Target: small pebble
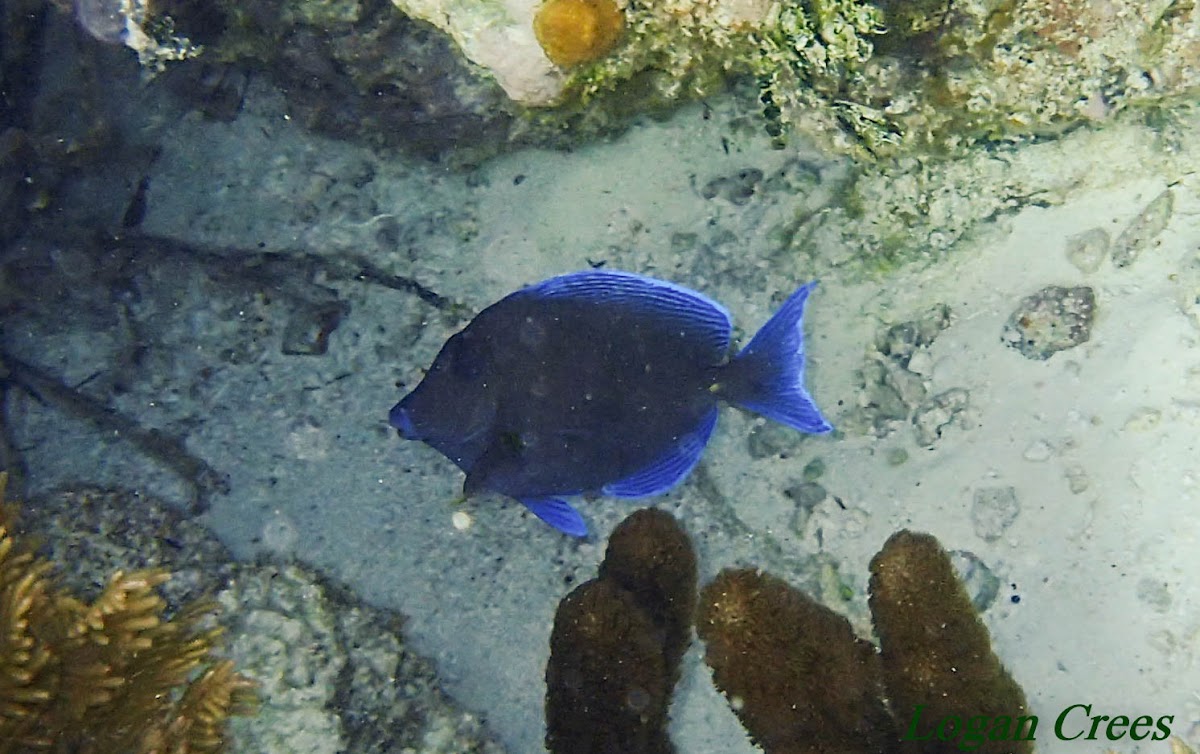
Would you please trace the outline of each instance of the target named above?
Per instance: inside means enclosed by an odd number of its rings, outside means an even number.
[[[747,439],[747,449],[751,457],[757,459],[785,455],[797,447],[804,440],[804,435],[793,429],[777,423],[763,421],[752,428]]]
[[[753,197],[762,181],[764,176],[762,171],[755,168],[745,168],[730,176],[717,178],[710,181],[701,189],[701,195],[706,199],[721,198],[737,206],[742,206],[748,203]]]
[[[1162,414],[1160,410],[1148,408],[1143,408],[1132,413],[1123,425],[1123,430],[1137,432],[1146,431],[1155,427],[1161,422]]]
[[[825,470],[825,463],[818,458],[811,461],[803,468],[802,476],[806,482],[814,482],[824,474]]]
[[[1085,470],[1081,465],[1076,464],[1068,467],[1064,472],[1068,483],[1069,489],[1072,494],[1080,494],[1088,489],[1090,485],[1090,481]]]
[[[1000,585],[999,579],[985,563],[976,555],[968,551],[955,550],[949,553],[951,562],[957,574],[977,611],[982,612],[988,609],[997,598]]]
[[[876,347],[879,352],[892,358],[903,367],[907,367],[911,358],[918,350],[930,346],[940,333],[951,325],[952,317],[951,309],[945,305],[936,305],[918,319],[893,325],[876,339]]]
[[[1152,244],[1167,226],[1173,213],[1173,194],[1170,189],[1166,189],[1147,205],[1130,223],[1115,241],[1112,254],[1113,262],[1116,267],[1126,267],[1133,263],[1141,253]]]
[[[795,502],[798,509],[808,512],[824,501],[828,494],[823,486],[814,482],[807,482],[789,487],[783,493]]]
[[[1019,515],[1020,507],[1014,487],[984,487],[975,490],[971,511],[971,516],[976,535],[989,542],[998,540]]]
[[[1027,447],[1023,455],[1024,460],[1035,462],[1043,462],[1049,459],[1053,454],[1053,449],[1050,444],[1043,440],[1036,440]]]
[[[927,350],[920,350],[912,354],[908,364],[908,371],[923,377],[932,377],[934,363],[932,357]]]
[[[473,524],[473,518],[466,511],[457,511],[452,514],[451,523],[456,530],[461,532],[469,529]]]
[[[1141,578],[1137,585],[1137,596],[1140,601],[1156,612],[1163,613],[1169,609],[1172,603],[1172,599],[1168,585],[1164,581],[1148,578]]]
[[[1067,239],[1066,254],[1069,261],[1082,272],[1087,273],[1096,272],[1107,255],[1111,245],[1110,236],[1102,229],[1097,227],[1071,237]]]
[[[324,355],[328,350],[330,336],[338,327],[347,310],[344,304],[337,302],[323,305],[302,306],[292,313],[284,328],[281,346],[281,352],[286,355]]]

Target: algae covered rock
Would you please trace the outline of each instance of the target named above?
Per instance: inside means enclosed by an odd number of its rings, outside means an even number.
[[[1005,323],[1000,340],[1031,360],[1046,360],[1056,353],[1079,345],[1089,340],[1095,315],[1096,299],[1094,290],[1087,286],[1066,287],[1051,285],[1023,299]]]
[[[34,554],[13,532],[13,509],[4,502],[7,473],[0,472],[0,664],[3,678],[0,682],[0,737],[5,751],[49,750],[91,753],[220,752],[226,747],[228,717],[253,713],[256,703],[255,684],[214,651],[224,630],[211,621],[217,605],[211,600],[194,600],[169,615],[160,587],[171,578],[166,569],[154,568],[113,572],[96,598],[86,602],[55,583],[55,564]]]
[[[240,672],[257,681],[258,714],[229,721],[227,750],[270,754],[288,752],[371,754],[402,750],[422,754],[502,754],[504,748],[486,729],[480,717],[463,709],[445,694],[433,664],[413,651],[406,641],[400,615],[362,604],[351,593],[303,566],[237,562],[202,524],[144,494],[80,487],[37,497],[20,521],[44,539],[42,548],[52,560],[72,563],[60,578],[81,595],[108,579],[106,574],[119,567],[170,571],[173,577],[157,588],[173,615],[201,595],[212,595],[222,609],[218,617],[225,628],[219,651],[233,660]],[[121,747],[121,754],[136,752],[137,747]],[[207,683],[229,680],[219,675]]]
[[[303,121],[321,130],[386,144],[418,143],[424,153],[448,151],[455,143],[494,152],[509,144],[554,143],[609,134],[638,116],[711,94],[733,81],[750,83],[761,103],[761,128],[783,141],[790,130],[814,136],[828,148],[866,159],[910,155],[957,155],[973,144],[1058,135],[1077,125],[1103,123],[1122,110],[1180,102],[1200,88],[1200,43],[1196,39],[1197,6],[1168,0],[1075,3],[1058,0],[958,0],[954,2],[883,0],[670,0],[648,3],[637,0],[250,0],[128,0],[77,0],[69,10],[97,39],[118,39],[137,50],[149,68],[199,56],[206,66],[250,66],[270,70]],[[196,97],[221,75],[195,66]]]
[[[618,2],[624,21],[624,34],[602,33],[601,14],[576,12],[594,6],[579,0],[520,0],[474,5],[432,0],[394,0],[404,12],[433,23],[454,39],[467,58],[490,72],[515,102],[555,109],[533,119],[570,115],[599,95],[613,111],[649,110],[710,93],[734,77],[751,77],[760,88],[764,129],[779,137],[792,128],[813,135],[833,149],[866,158],[908,154],[954,154],[970,144],[1058,134],[1076,124],[1104,122],[1119,110],[1185,96],[1200,86],[1200,45],[1195,41],[1196,7],[1163,0],[1154,2],[1066,3],[1055,0],[964,0],[955,3],[848,0],[821,2],[742,0],[673,0],[663,3]],[[542,8],[559,7],[556,42],[542,45],[531,31]],[[557,51],[566,47],[584,51],[565,58]]]

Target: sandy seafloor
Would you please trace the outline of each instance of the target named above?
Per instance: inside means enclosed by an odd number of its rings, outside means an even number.
[[[1053,187],[1045,196],[975,226],[938,261],[922,259],[874,278],[844,262],[855,253],[829,232],[798,253],[769,255],[769,229],[805,206],[821,212],[835,206],[846,163],[796,144],[774,151],[765,136],[728,126],[735,107],[723,97],[571,153],[523,150],[463,174],[315,136],[287,119],[283,100],[261,87],[235,122],[214,124],[191,114],[164,132],[163,152],[151,168],[144,232],[224,254],[271,252],[366,260],[383,272],[412,279],[461,307],[440,312],[411,293],[368,280],[316,279],[351,306],[322,357],[281,354],[281,302],[235,291],[223,297],[186,271],[160,274],[154,358],[117,405],[149,426],[186,427],[187,448],[230,478],[230,494],[214,496],[204,519],[239,556],[293,556],[346,582],[369,602],[403,611],[413,646],[435,659],[449,691],[488,722],[514,752],[541,752],[543,677],[554,607],[571,588],[594,573],[608,532],[635,504],[605,499],[581,503],[594,534],[578,542],[546,528],[514,503],[488,498],[466,504],[473,525],[461,532],[450,523],[462,475],[433,450],[400,440],[386,425],[386,413],[465,317],[521,285],[597,262],[663,277],[704,291],[730,308],[743,340],[798,283],[820,276],[807,319],[810,389],[835,424],[864,399],[859,377],[879,332],[945,304],[954,317],[919,362],[931,395],[963,387],[970,405],[928,448],[917,445],[911,424],[897,421],[886,433],[776,439],[786,452],[750,455],[748,438],[762,421],[727,407],[697,475],[654,503],[676,514],[695,538],[703,581],[728,565],[753,565],[811,584],[811,554],[835,569],[852,598],[836,606],[864,633],[867,561],[893,531],[905,527],[933,532],[948,549],[972,551],[1000,579],[999,595],[985,616],[996,647],[1043,719],[1042,752],[1166,751],[1166,743],[1057,742],[1047,725],[1067,705],[1090,702],[1097,714],[1174,715],[1173,733],[1200,744],[1200,515],[1196,514],[1200,464],[1200,285],[1197,121],[1184,112],[1172,140],[1130,119],[1032,146],[979,152],[977,160],[1006,166],[1006,181]],[[36,491],[74,480],[130,486],[182,501],[188,493],[173,476],[31,399],[12,410]],[[1098,305],[1089,341],[1041,362],[1002,344],[1002,327],[1021,299],[1048,285],[1091,286]],[[681,752],[754,752],[692,646],[673,710],[673,736]],[[1130,266],[1083,271],[1066,257],[1068,238],[1097,227],[1115,238],[1168,186],[1174,198],[1168,223]],[[68,383],[93,371],[106,335],[65,330],[40,339],[37,351]],[[1011,487],[1020,509],[1009,526],[983,539],[971,514],[977,490]],[[819,483],[831,494],[795,527],[795,502],[783,494],[815,458],[825,465]],[[703,197],[700,186],[751,167],[767,177],[746,203]],[[999,192],[967,163],[957,188],[965,195]],[[221,353],[232,341],[247,347],[239,359]]]

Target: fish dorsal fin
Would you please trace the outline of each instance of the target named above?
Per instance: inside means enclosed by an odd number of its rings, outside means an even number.
[[[783,305],[724,369],[722,397],[737,405],[801,431],[809,433],[823,433],[833,428],[824,418],[804,386],[804,361],[803,312],[808,295],[816,285],[815,281],[798,288]]]
[[[569,535],[577,537],[583,537],[587,535],[588,531],[586,523],[581,515],[568,503],[562,499],[551,497],[542,497],[538,498],[520,498],[519,501],[524,505],[537,517],[557,530]]]
[[[715,407],[702,418],[698,426],[690,433],[680,438],[676,446],[665,456],[658,459],[649,466],[626,478],[604,486],[601,491],[608,495],[625,498],[641,498],[663,493],[675,486],[689,474],[698,462],[716,425],[719,410]]]
[[[730,314],[722,305],[700,293],[679,285],[623,271],[589,270],[558,276],[522,289],[517,295],[530,296],[546,299],[570,299],[624,307],[641,312],[696,339],[718,355],[723,357],[729,348],[732,326]]]

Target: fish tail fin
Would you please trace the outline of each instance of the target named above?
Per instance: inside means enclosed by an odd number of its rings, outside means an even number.
[[[806,433],[823,433],[833,428],[822,415],[804,386],[804,351],[803,318],[805,304],[809,294],[816,285],[815,281],[799,287],[752,339],[722,370],[718,377],[717,394],[729,402]]]

